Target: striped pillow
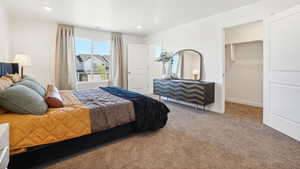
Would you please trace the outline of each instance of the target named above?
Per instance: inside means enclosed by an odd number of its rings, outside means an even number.
[[[0,90],[3,90],[11,86],[12,84],[13,86],[13,82],[10,78],[3,76],[5,77],[1,77],[0,80]]]
[[[22,80],[21,75],[17,74],[8,74],[4,77],[7,77],[11,79],[14,83],[16,83]]]

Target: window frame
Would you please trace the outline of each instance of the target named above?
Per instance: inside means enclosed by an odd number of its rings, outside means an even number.
[[[94,42],[105,42],[110,43],[111,46],[111,40],[107,40],[106,38],[106,40],[94,38],[85,38],[78,36],[76,36],[75,39],[75,60],[77,55],[76,50],[76,40],[87,40],[91,41],[91,46],[90,44],[91,52],[92,60],[94,60],[95,56],[94,51]],[[109,67],[109,73],[108,80],[92,81],[79,81],[79,80],[76,76],[76,80],[78,84],[96,83],[107,83],[111,82],[112,62],[110,62]],[[94,72],[93,68],[91,74],[93,77]],[[77,66],[76,68],[76,75],[77,73]],[[110,55],[111,57],[111,52]],[[91,62],[94,63],[93,61]]]

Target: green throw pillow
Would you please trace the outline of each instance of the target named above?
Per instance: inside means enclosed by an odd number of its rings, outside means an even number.
[[[32,76],[24,75],[24,78],[21,80],[28,80],[38,83],[40,82],[37,82],[34,78],[30,77]]]
[[[22,85],[27,87],[35,91],[40,95],[43,97],[46,95],[46,91],[43,87],[43,86],[36,82],[28,80],[22,80],[21,82],[14,84],[17,85]]]
[[[26,75],[24,75],[24,79],[23,77],[22,81],[28,80],[36,83],[42,86],[41,83],[36,80],[30,76]]]
[[[48,108],[48,107],[43,97],[38,94],[38,93],[31,89],[22,85],[17,85],[0,91],[0,107],[2,107],[7,110],[11,112],[23,114],[30,114],[41,115],[47,112]]]

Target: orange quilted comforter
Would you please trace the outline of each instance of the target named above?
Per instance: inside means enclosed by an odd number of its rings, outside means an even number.
[[[47,113],[43,115],[26,115],[10,113],[6,113],[0,114],[0,123],[9,123],[10,127],[10,148],[11,154],[21,153],[26,151],[26,148],[41,145],[57,142],[86,135],[91,133],[91,126],[89,109],[84,105],[73,95],[71,91],[61,91],[61,95],[64,101],[65,108],[61,108],[49,109]]]

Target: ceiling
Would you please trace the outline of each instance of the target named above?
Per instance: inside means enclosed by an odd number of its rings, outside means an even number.
[[[112,31],[117,31],[144,35],[162,30],[198,19],[250,4],[260,0],[2,0],[9,13],[12,17],[24,19],[45,19],[67,24],[72,24],[80,26]],[[45,10],[43,6],[48,6],[52,8],[50,12]],[[137,29],[138,24],[142,26],[142,29]]]

